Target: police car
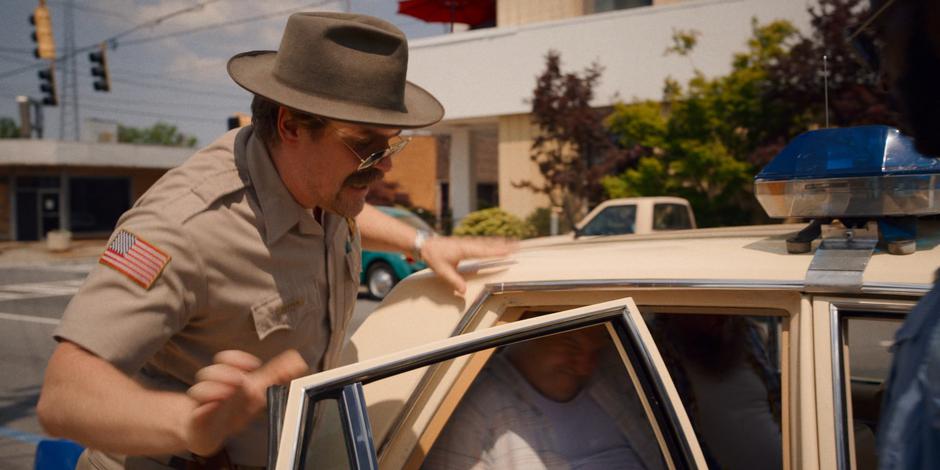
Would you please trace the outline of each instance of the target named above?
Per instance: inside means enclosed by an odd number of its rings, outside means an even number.
[[[465,298],[455,297],[450,287],[427,271],[406,278],[350,337],[344,355],[346,366],[294,380],[289,387],[270,390],[271,466],[282,470],[305,468],[427,468],[425,460],[448,427],[461,403],[474,392],[474,381],[508,345],[597,325],[606,328],[606,353],[611,360],[595,373],[620,381],[619,397],[642,404],[630,417],[636,438],[648,440],[657,456],[646,468],[875,469],[880,400],[889,368],[894,334],[908,312],[931,287],[940,259],[940,224],[930,216],[940,213],[939,162],[916,153],[909,140],[890,127],[867,127],[810,131],[793,140],[756,178],[755,193],[770,217],[804,219],[803,223],[709,229],[584,239],[564,244],[522,249],[510,259],[472,262],[460,266],[469,283]]]

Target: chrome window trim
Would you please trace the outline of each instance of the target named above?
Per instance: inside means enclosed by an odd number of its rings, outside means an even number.
[[[843,344],[846,338],[843,334],[842,325],[842,320],[849,318],[861,318],[898,319],[902,320],[913,309],[914,305],[886,304],[880,304],[871,301],[849,300],[836,299],[829,301],[830,327],[830,340],[831,352],[834,429],[837,450],[836,454],[837,468],[841,470],[848,470],[851,459],[848,435],[848,414],[844,383],[846,379],[845,374],[843,350]],[[871,315],[856,315],[842,316],[841,310],[856,312],[870,312]]]
[[[278,451],[278,469],[294,469],[299,460],[303,438],[304,410],[318,399],[318,394],[329,393],[336,388],[363,382],[370,382],[486,349],[499,347],[507,344],[588,326],[610,323],[621,336],[631,334],[631,340],[640,338],[633,332],[637,325],[629,320],[631,305],[636,308],[631,297],[573,309],[565,313],[563,320],[559,321],[543,316],[516,322],[441,340],[419,347],[349,365],[294,380],[291,384]],[[678,468],[694,468],[696,460],[682,434],[675,405],[666,398],[665,384],[649,366],[644,370],[655,378],[652,384],[659,396],[660,410],[665,412],[669,428],[662,430],[680,440],[679,454],[672,457]],[[649,349],[642,347],[637,350],[644,365],[653,364]],[[631,341],[624,345],[638,344]]]
[[[491,296],[527,292],[612,288],[670,288],[727,290],[732,289],[797,291],[806,294],[805,280],[790,281],[776,280],[759,281],[753,280],[724,280],[702,279],[677,280],[673,279],[602,279],[600,280],[559,280],[504,282],[486,284],[451,333],[451,337],[463,334],[471,323],[476,320],[481,310]],[[863,283],[860,293],[866,295],[881,295],[922,297],[933,287],[929,284],[901,283]],[[405,406],[404,411],[390,428],[390,433],[397,433],[403,425],[403,417],[414,411],[415,398],[423,393],[432,374],[430,370],[419,382],[412,397]],[[849,291],[838,289],[819,289],[811,293],[814,295],[848,293],[859,294],[859,291]],[[379,450],[380,455],[384,450],[384,445]]]
[[[366,410],[367,406],[361,383],[357,382],[343,387],[341,397],[341,411],[346,434],[347,445],[352,445],[351,449],[347,447],[352,465],[356,468],[374,470],[378,469],[378,462],[374,445],[371,427]]]

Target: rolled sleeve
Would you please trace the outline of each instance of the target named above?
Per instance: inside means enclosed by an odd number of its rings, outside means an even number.
[[[84,284],[68,305],[61,322],[54,334],[56,339],[73,342],[106,360],[127,374],[133,374],[175,334],[183,329],[192,314],[205,299],[205,273],[198,252],[181,224],[150,210],[133,209],[122,218],[115,233],[128,232],[168,255],[169,259],[149,287],[145,287],[118,269],[101,263],[90,273]]]

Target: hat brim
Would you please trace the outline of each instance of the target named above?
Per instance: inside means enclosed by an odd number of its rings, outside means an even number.
[[[360,124],[400,128],[417,128],[429,126],[441,120],[444,114],[444,109],[440,102],[424,89],[410,82],[405,83],[404,110],[393,110],[374,107],[339,98],[314,94],[308,91],[298,90],[283,83],[274,76],[273,72],[276,55],[276,51],[252,51],[239,54],[230,59],[227,66],[228,73],[239,86],[253,93],[264,97],[291,108],[328,118]]]

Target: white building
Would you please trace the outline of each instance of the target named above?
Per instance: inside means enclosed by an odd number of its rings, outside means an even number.
[[[544,70],[546,53],[551,50],[559,51],[564,71],[580,71],[595,61],[605,68],[595,95],[598,107],[637,100],[660,99],[665,78],[670,76],[684,83],[697,68],[710,77],[730,72],[733,53],[746,50],[746,42],[752,35],[752,17],[762,24],[778,19],[787,19],[802,30],[809,28],[808,0],[497,0],[497,27],[411,41],[409,79],[424,86],[444,103],[446,118],[431,131],[450,136],[449,176],[445,193],[456,221],[477,207],[477,199],[491,196],[477,193],[498,191],[498,206],[519,216],[526,216],[536,208],[548,206],[547,200],[526,189],[516,189],[511,183],[526,179],[539,180],[539,172],[528,156],[535,130],[529,120],[530,100],[537,76]],[[664,54],[676,30],[695,30],[701,34],[694,52],[688,57]]]

